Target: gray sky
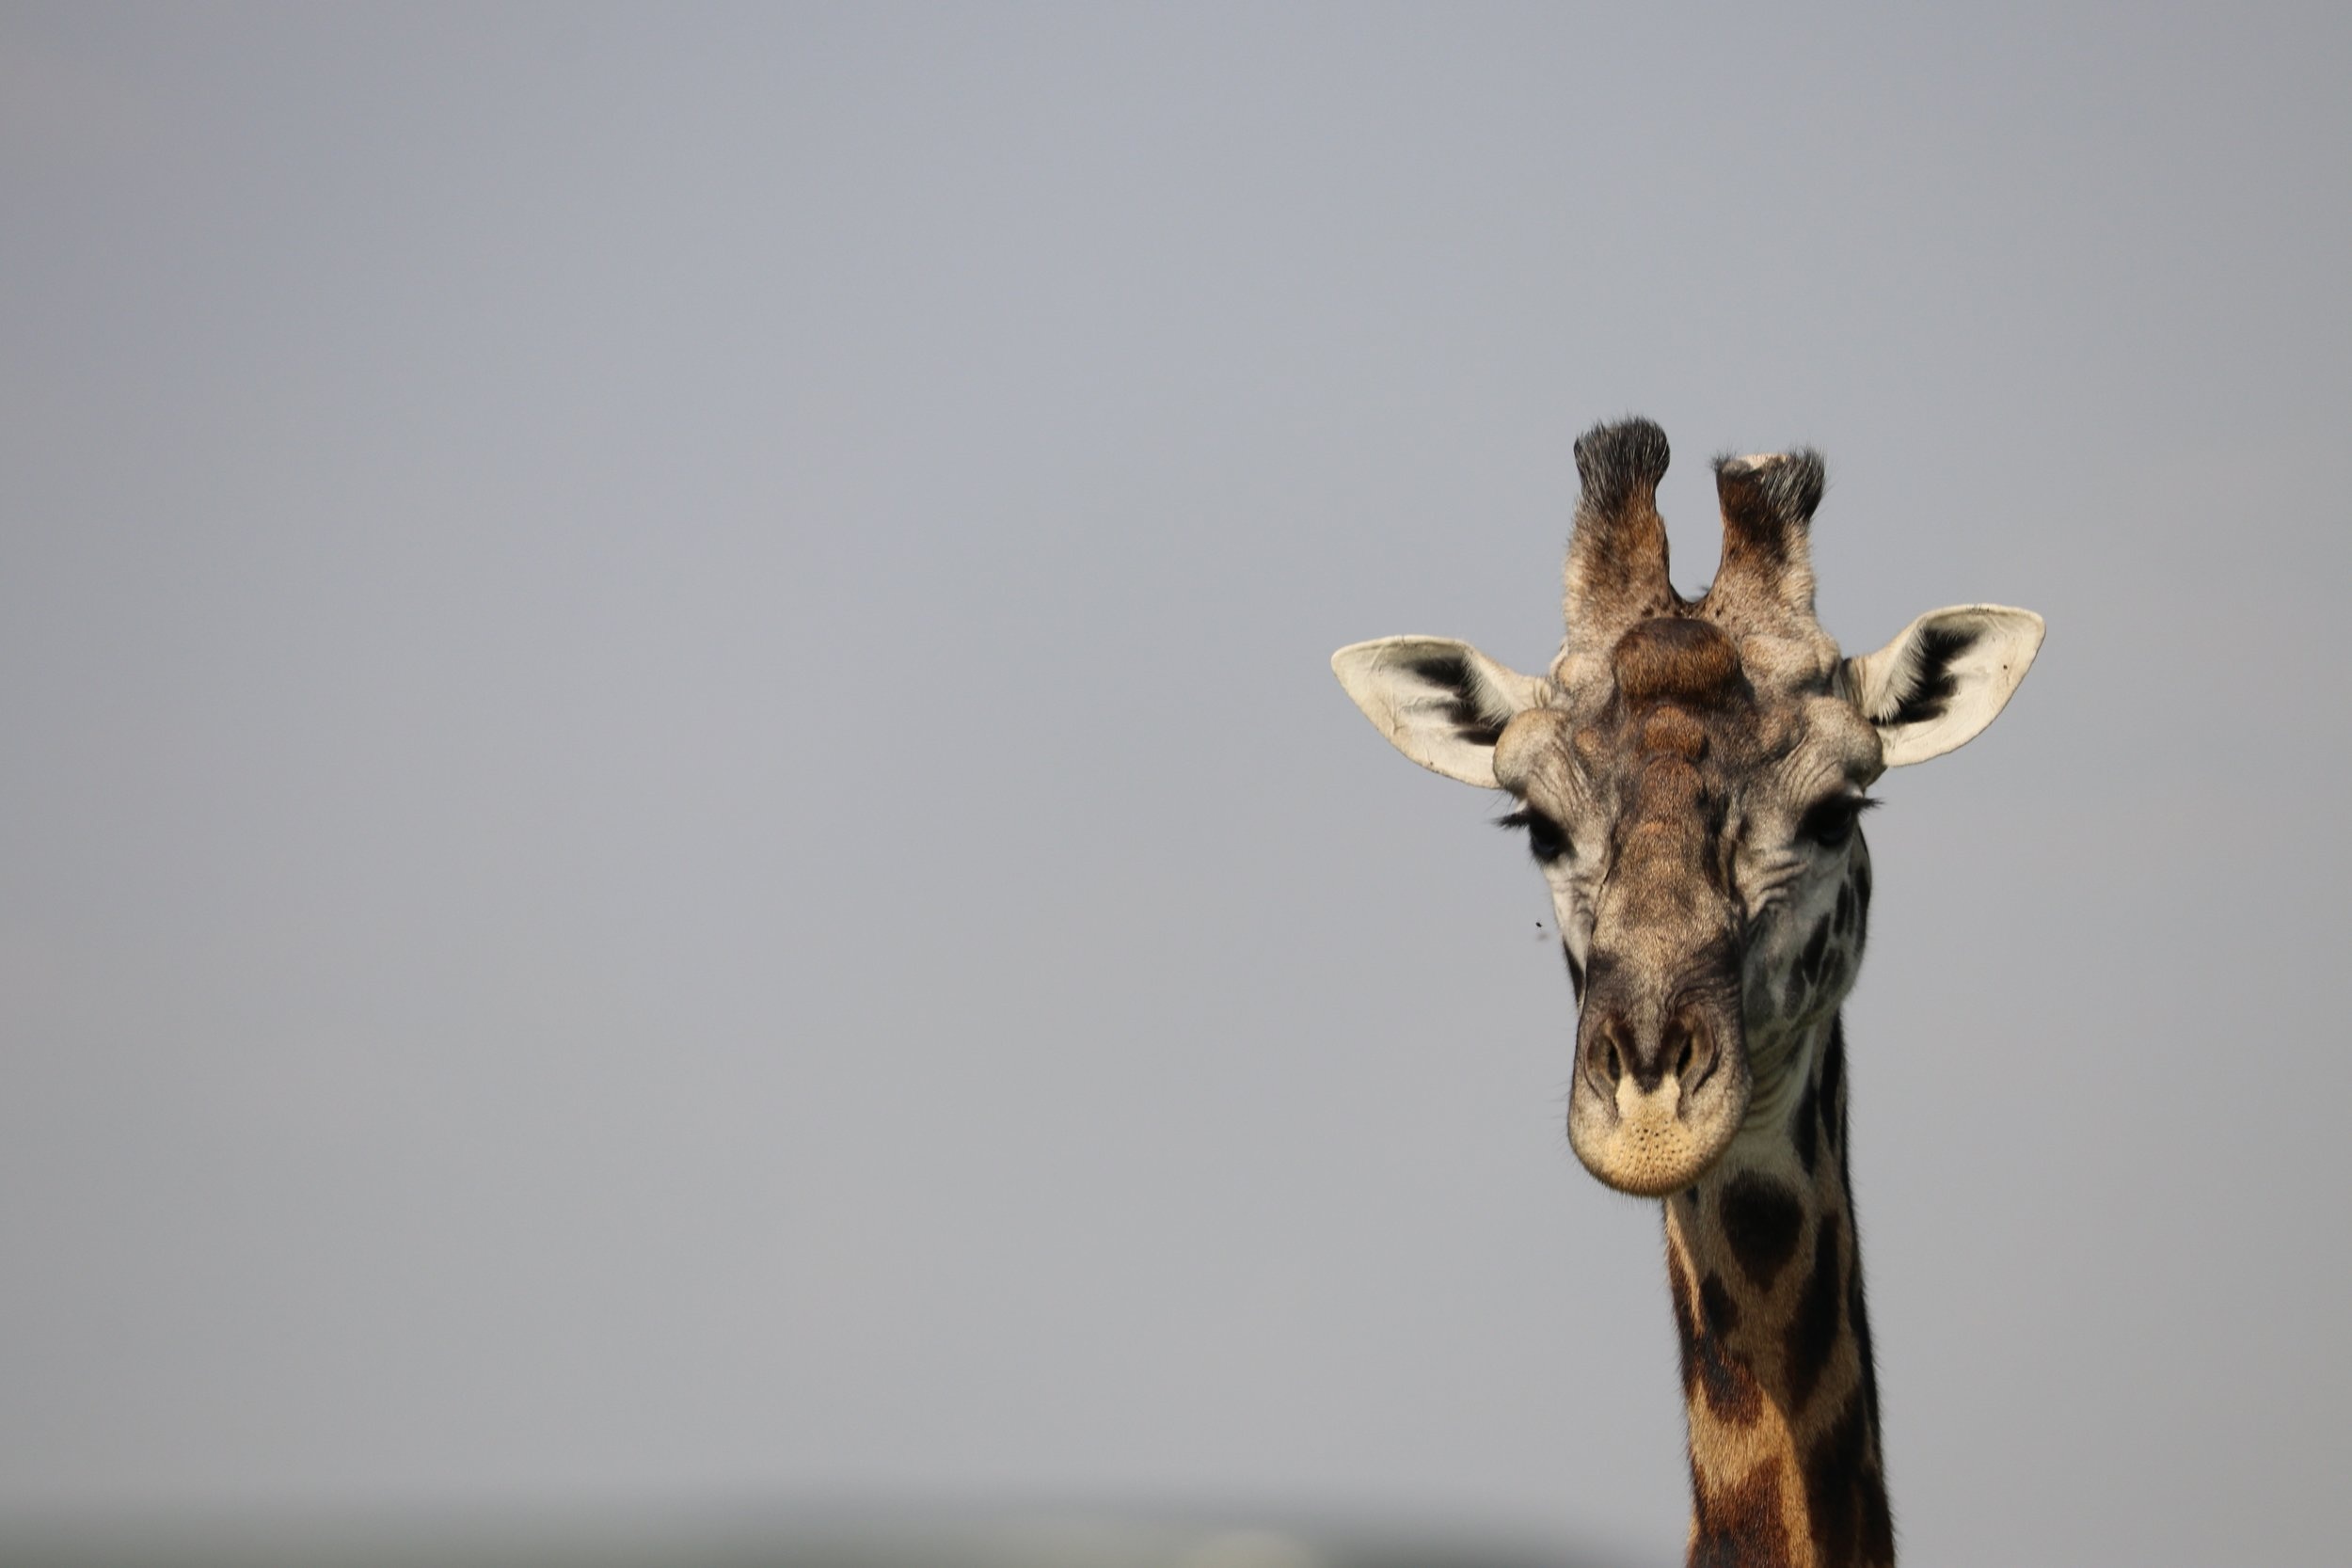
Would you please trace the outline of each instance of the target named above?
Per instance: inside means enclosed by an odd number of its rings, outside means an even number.
[[[1629,409],[1661,419],[1680,451],[1664,497],[1690,589],[1715,559],[1707,454],[1814,442],[1832,470],[1816,533],[1824,622],[1858,651],[1935,605],[1990,598],[2049,617],[2042,662],[1983,740],[1881,786],[1872,956],[1853,1005],[1855,1156],[1899,1525],[1909,1562],[2309,1563],[2334,1552],[2352,1388],[2343,1037],[2344,431],[2352,426],[2352,26],[2339,6],[1944,8],[1169,7],[291,9],[8,6],[0,46],[0,1520],[61,1509],[1047,1497],[1192,1499],[1486,1523],[1674,1555],[1687,1503],[1656,1212],[1587,1179],[1561,1134],[1572,1014],[1537,879],[1484,798],[1395,757],[1330,681],[1331,648],[1393,631],[1456,634],[1525,669],[1551,652],[1577,431]]]

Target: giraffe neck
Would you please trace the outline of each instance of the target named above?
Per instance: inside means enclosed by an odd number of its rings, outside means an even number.
[[[1894,1561],[1875,1387],[1847,1162],[1843,1030],[1834,1018],[1789,1065],[1804,1077],[1781,1130],[1751,1128],[1705,1179],[1665,1203],[1668,1274],[1680,1340],[1693,1497],[1690,1568],[1837,1568]]]

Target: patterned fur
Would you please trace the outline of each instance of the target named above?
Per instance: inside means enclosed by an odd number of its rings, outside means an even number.
[[[1883,770],[1958,746],[1990,722],[2032,661],[2042,624],[2027,612],[1983,606],[1934,612],[1878,654],[1849,661],[1814,618],[1809,527],[1825,482],[1817,453],[1719,458],[1715,467],[1725,541],[1715,582],[1696,599],[1673,590],[1656,494],[1670,451],[1657,425],[1634,419],[1591,430],[1575,446],[1582,490],[1565,571],[1566,635],[1546,677],[1521,676],[1442,638],[1387,639],[1341,650],[1333,668],[1363,710],[1406,755],[1452,777],[1508,789],[1552,895],[1579,1012],[1568,1135],[1589,1170],[1612,1187],[1663,1198],[1668,1280],[1679,1335],[1693,1499],[1692,1564],[1886,1564],[1894,1550],[1846,1140],[1847,1072],[1839,1007],[1859,974],[1872,878],[1859,818]]]

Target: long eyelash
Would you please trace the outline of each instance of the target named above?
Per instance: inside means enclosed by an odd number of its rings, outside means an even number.
[[[1496,819],[1496,826],[1507,829],[1524,829],[1529,833],[1529,848],[1539,863],[1548,864],[1574,852],[1565,829],[1540,812],[1525,807]]]
[[[1861,816],[1881,804],[1877,799],[1859,795],[1832,797],[1817,802],[1801,818],[1798,829],[1799,836],[1826,844],[1838,844],[1857,829]]]

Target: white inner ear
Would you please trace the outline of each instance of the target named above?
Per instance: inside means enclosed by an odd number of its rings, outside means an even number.
[[[1507,669],[1458,640],[1408,636],[1379,639],[1344,647],[1332,657],[1332,668],[1343,689],[1374,724],[1408,758],[1445,776],[1482,787],[1496,788],[1492,751],[1502,725],[1518,713],[1545,704],[1550,692],[1546,681]]]
[[[1883,650],[1848,662],[1847,688],[1862,712],[1880,731],[1883,767],[1894,768],[1922,762],[1958,748],[1988,727],[2024,678],[2042,640],[2043,619],[2029,610],[1978,604],[1935,610],[1918,618]]]

